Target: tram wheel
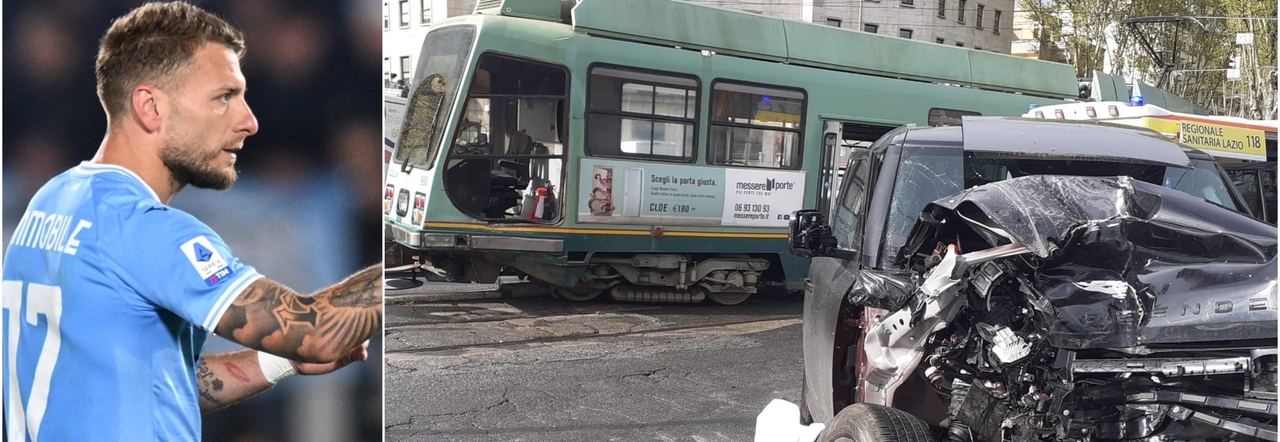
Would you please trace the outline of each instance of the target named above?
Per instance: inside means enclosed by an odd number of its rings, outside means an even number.
[[[602,288],[588,287],[573,287],[571,288],[555,286],[552,291],[554,296],[564,299],[577,302],[583,302],[591,300],[597,297],[606,290]]]
[[[718,292],[711,291],[707,290],[707,296],[713,301],[722,305],[736,305],[743,302],[750,297],[750,293]]]

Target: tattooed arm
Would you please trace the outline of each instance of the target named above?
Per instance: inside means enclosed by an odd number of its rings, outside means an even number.
[[[205,355],[201,359],[196,374],[200,408],[201,412],[211,412],[252,396],[273,386],[264,376],[259,366],[256,350],[244,350],[235,352]]]
[[[323,363],[339,360],[376,333],[381,333],[383,307],[381,266],[375,265],[354,274],[343,281],[309,296],[303,296],[280,284],[265,278],[260,278],[244,290],[226,310],[215,330],[217,334],[245,346],[296,361]]]
[[[214,411],[248,398],[273,386],[271,382],[266,379],[260,366],[257,351],[251,350],[243,350],[234,352],[205,355],[201,358],[196,374],[200,409],[202,413]],[[367,359],[367,343],[359,346],[343,357],[333,362],[319,364],[292,362],[295,370],[301,375],[319,375],[334,371],[350,363]]]

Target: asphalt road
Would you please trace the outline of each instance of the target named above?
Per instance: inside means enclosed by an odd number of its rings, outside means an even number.
[[[386,315],[386,441],[632,441],[637,440],[740,441],[752,439],[755,417],[772,398],[798,399],[801,377],[800,320],[801,299],[798,295],[760,294],[737,306],[624,304],[611,301],[575,303],[551,298],[528,286],[506,284],[501,292],[469,285],[430,283],[412,293],[389,291]],[[473,289],[468,300],[457,293]]]

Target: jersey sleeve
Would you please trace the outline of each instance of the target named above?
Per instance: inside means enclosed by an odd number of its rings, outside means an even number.
[[[240,262],[216,233],[206,225],[187,213],[171,208],[165,207],[146,210],[131,217],[129,221],[122,224],[122,242],[126,243],[115,262],[122,270],[123,276],[146,302],[169,311],[212,333],[226,309],[251,283],[262,276],[255,269]]]

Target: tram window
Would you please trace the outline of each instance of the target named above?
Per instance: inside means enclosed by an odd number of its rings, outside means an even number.
[[[798,169],[800,165],[802,124],[805,96],[802,91],[720,81],[713,84],[709,144],[709,164],[784,169]]]
[[[607,67],[593,67],[589,79],[589,110],[587,118],[585,151],[589,156],[630,157],[688,162],[694,159],[698,96],[698,84],[695,77]]]
[[[927,122],[930,127],[945,126],[961,126],[962,116],[980,116],[981,113],[970,111],[959,110],[940,108],[932,108],[929,110]]]

